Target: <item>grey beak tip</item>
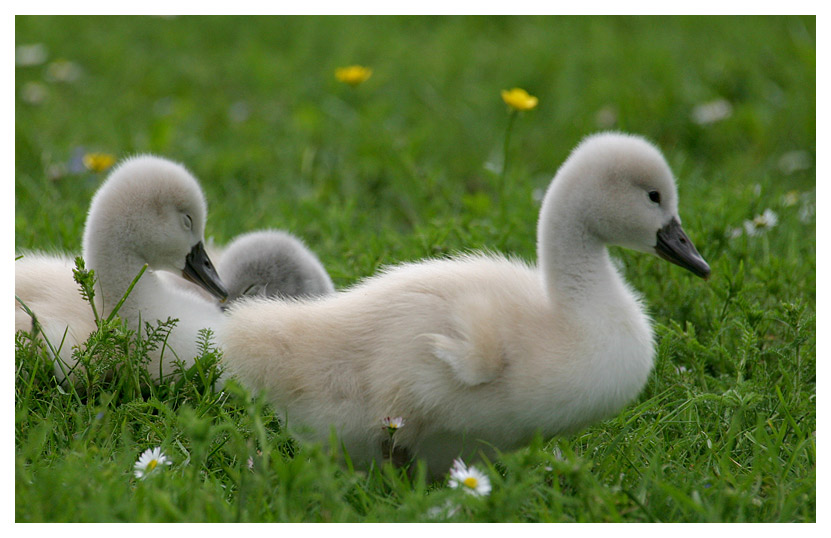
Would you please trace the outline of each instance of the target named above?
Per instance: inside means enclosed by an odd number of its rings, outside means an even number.
[[[694,245],[684,232],[680,224],[675,218],[657,232],[655,251],[658,256],[685,269],[708,281],[711,272],[710,266],[698,252]]]
[[[187,255],[183,276],[187,279],[202,287],[223,302],[228,299],[228,292],[218,275],[201,242],[198,242]]]

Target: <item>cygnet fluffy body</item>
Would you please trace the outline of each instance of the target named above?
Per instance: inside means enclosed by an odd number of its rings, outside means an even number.
[[[326,442],[333,427],[356,466],[382,459],[388,434],[380,422],[386,416],[402,416],[406,423],[394,436],[395,447],[425,461],[432,475],[446,471],[455,457],[522,446],[539,430],[545,437],[573,431],[616,413],[641,392],[654,361],[653,333],[641,303],[611,262],[606,245],[618,245],[658,255],[707,278],[710,268],[681,229],[674,178],[660,151],[642,138],[612,132],[590,136],[575,148],[548,188],[540,213],[537,235],[538,265],[498,256],[478,254],[394,266],[346,291],[312,301],[243,300],[229,309],[229,321],[217,332],[227,371],[255,390],[263,390],[296,434]]]
[[[96,276],[95,301],[98,312],[107,318],[145,263],[149,266],[117,313],[133,328],[143,332],[145,323],[155,324],[157,320],[179,319],[163,347],[149,353],[152,361],[146,366],[153,377],[171,373],[173,360],[179,359],[191,364],[198,351],[198,331],[203,328],[214,328],[222,321],[222,314],[215,304],[194,293],[167,284],[159,275],[162,270],[180,274],[219,297],[226,297],[227,293],[204,250],[203,241],[206,212],[204,196],[196,179],[181,165],[154,156],[138,156],[124,161],[116,167],[93,197],[85,226],[83,241],[83,257]],[[63,365],[56,365],[57,376],[62,379],[64,369],[74,367],[70,347],[81,344],[95,327],[92,309],[82,300],[72,277],[72,264],[67,257],[50,257],[31,252],[16,263],[16,294],[35,313],[50,341],[67,331],[70,337],[61,348],[60,355]],[[25,318],[16,311],[16,327]]]
[[[80,345],[96,328],[95,322],[90,305],[81,298],[78,285],[73,278],[74,260],[64,253],[27,252],[15,264],[15,295],[23,300],[27,307],[35,312],[40,326],[48,342],[54,347],[63,351],[61,355],[68,358],[71,354],[72,346]],[[33,320],[20,303],[15,299],[15,331],[34,332]],[[62,380],[61,366],[56,364],[56,371]]]

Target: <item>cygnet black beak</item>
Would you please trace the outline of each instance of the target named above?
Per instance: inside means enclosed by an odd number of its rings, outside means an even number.
[[[684,232],[679,221],[674,218],[657,232],[657,242],[655,248],[656,254],[660,257],[685,269],[702,278],[707,279],[711,271],[709,265],[698,252],[694,245]]]
[[[200,286],[216,297],[223,303],[228,297],[228,292],[218,275],[212,263],[205,250],[202,242],[200,240],[191,250],[186,257],[186,262],[182,274],[184,278]]]

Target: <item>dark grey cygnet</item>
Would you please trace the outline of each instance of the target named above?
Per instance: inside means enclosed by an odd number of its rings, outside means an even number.
[[[253,296],[291,298],[316,297],[334,292],[334,286],[328,274],[317,257],[304,244],[301,240],[286,232],[278,230],[262,230],[240,235],[226,247],[216,263],[216,269],[228,289],[228,299],[222,307],[228,306],[239,298]]]

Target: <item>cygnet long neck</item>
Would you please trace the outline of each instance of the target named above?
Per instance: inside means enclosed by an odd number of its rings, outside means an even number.
[[[549,189],[543,204],[538,225],[538,262],[542,279],[550,300],[561,306],[576,306],[592,302],[599,295],[607,295],[620,287],[620,279],[611,263],[605,244],[590,231],[579,207],[567,204],[559,204],[555,190]]]
[[[120,234],[113,230],[102,230],[91,235],[89,243],[85,243],[84,256],[87,266],[95,271],[97,282],[96,292],[98,303],[104,315],[109,314],[127,290],[130,284],[140,271],[145,262],[130,245],[120,240]],[[149,284],[148,268],[122,308],[122,314],[132,306],[135,297],[141,293]]]

